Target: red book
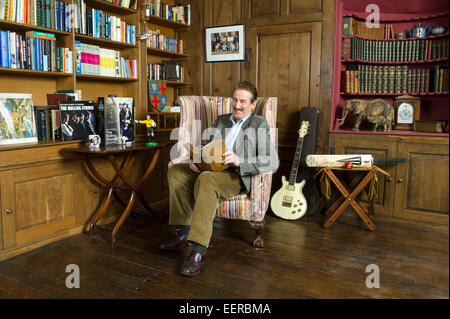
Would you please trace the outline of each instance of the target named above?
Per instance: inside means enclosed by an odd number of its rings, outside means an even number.
[[[53,94],[47,94],[47,104],[50,105],[59,106],[59,101],[68,101],[69,99],[69,95],[62,93],[57,93]]]

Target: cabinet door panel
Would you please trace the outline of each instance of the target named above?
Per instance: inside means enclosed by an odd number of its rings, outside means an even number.
[[[396,194],[395,215],[398,217],[439,223],[448,225],[449,203],[448,193],[449,187],[449,166],[448,145],[425,144],[399,143],[399,156],[407,158],[407,162],[399,167],[397,171],[396,184],[397,182]]]
[[[49,237],[55,233],[75,226],[74,212],[75,208],[83,209],[83,203],[78,200],[79,206],[75,207],[73,198],[74,190],[74,171],[61,164],[52,164],[44,166],[30,167],[5,172],[2,178],[1,188],[5,198],[2,202],[4,249],[25,245],[35,241]],[[6,215],[6,210],[12,212]]]
[[[41,178],[37,180],[18,182],[14,183],[16,198],[16,230],[18,231],[30,227],[49,222],[66,217],[72,214],[72,191],[69,186],[73,185],[71,174],[63,174],[65,175],[54,176]]]

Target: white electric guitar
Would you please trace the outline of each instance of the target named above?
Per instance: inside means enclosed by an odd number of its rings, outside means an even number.
[[[297,173],[302,151],[304,136],[308,134],[308,130],[310,125],[308,121],[303,121],[298,132],[299,134],[295,155],[291,171],[289,181],[286,180],[285,176],[282,176],[282,186],[273,196],[271,200],[271,208],[274,214],[282,218],[290,220],[295,220],[304,216],[307,210],[307,202],[302,192],[303,188],[306,184],[306,180],[302,180],[300,183],[296,183]]]

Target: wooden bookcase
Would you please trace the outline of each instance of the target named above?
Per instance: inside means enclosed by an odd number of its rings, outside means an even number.
[[[446,39],[448,44],[448,24],[449,13],[447,4],[447,10],[417,13],[403,12],[401,7],[406,5],[404,1],[399,1],[399,8],[397,12],[383,13],[383,7],[380,11],[380,25],[392,25],[394,34],[404,31],[407,35],[407,39],[383,39],[355,34],[343,36],[343,17],[350,17],[355,21],[364,23],[368,14],[365,9],[368,2],[363,2],[356,6],[357,1],[347,0],[336,0],[336,10],[335,50],[333,88],[331,115],[330,132],[358,134],[383,134],[433,136],[449,136],[449,133],[429,133],[410,131],[373,132],[368,128],[363,128],[358,132],[352,131],[354,117],[347,118],[343,126],[338,129],[338,120],[341,116],[345,101],[351,99],[373,100],[371,99],[381,98],[393,104],[394,98],[403,95],[418,96],[421,101],[420,120],[449,120],[449,92],[436,92],[425,89],[399,92],[393,89],[393,84],[386,85],[382,90],[379,84],[376,89],[368,87],[368,82],[372,83],[377,81],[387,83],[390,69],[402,67],[406,70],[433,69],[437,66],[449,66],[448,47],[447,43],[446,55],[438,58],[418,59],[406,55],[407,44],[414,51],[413,45],[416,44],[434,41]],[[433,27],[442,26],[446,27],[446,33],[439,35],[429,35],[422,39],[408,37],[408,30],[420,24],[424,26],[429,24]],[[344,72],[352,67],[359,73],[355,75],[359,82],[352,81],[356,85],[350,90],[344,90],[346,80]],[[352,58],[343,58],[343,41],[352,42]],[[404,47],[405,52],[402,59],[397,52]],[[432,88],[433,76],[432,70],[428,80]],[[428,10],[434,10],[431,6]],[[415,81],[419,82],[419,76]]]
[[[41,141],[29,144],[0,145],[0,261],[46,244],[84,231],[93,214],[99,207],[101,198],[106,196],[105,191],[89,174],[81,159],[74,154],[65,152],[65,148],[87,143],[85,141]],[[0,93],[32,93],[33,105],[47,105],[47,93],[54,93],[58,90],[81,90],[83,100],[93,100],[97,103],[98,97],[114,94],[118,96],[135,98],[135,119],[141,119],[148,113],[145,65],[151,58],[158,56],[174,58],[170,53],[147,51],[146,43],[138,39],[142,32],[141,1],[137,0],[136,9],[128,9],[103,0],[85,0],[86,6],[117,16],[131,25],[136,25],[136,45],[102,39],[76,33],[74,27],[72,32],[66,32],[13,22],[0,20],[0,30],[9,30],[17,32],[40,31],[56,34],[56,45],[69,48],[73,53],[74,73],[49,72],[4,68],[0,68]],[[138,78],[122,78],[82,74],[76,74],[75,40],[102,47],[120,51],[122,57],[137,61]],[[156,170],[161,172],[145,187],[152,199],[166,196],[163,178],[169,156],[165,149],[161,154]],[[115,173],[108,160],[96,159],[93,164],[108,177],[113,178]],[[136,171],[131,172],[131,179],[143,174],[142,167],[147,167],[148,159],[145,154],[137,156]],[[112,206],[101,223],[113,222],[124,207]],[[186,83],[167,83],[175,88]],[[166,30],[174,30],[178,28],[170,23]],[[145,139],[145,134],[141,133],[136,139]],[[79,0],[62,0],[68,3],[75,3]],[[175,55],[176,58],[183,58],[187,55]]]
[[[393,130],[389,132],[373,132],[363,123],[358,131],[353,131],[354,119],[347,118],[343,126],[338,129],[338,119],[340,119],[345,101],[349,99],[357,99],[368,100],[380,98],[393,103],[395,97],[406,94],[421,98],[421,120],[449,120],[449,92],[404,92],[374,91],[363,87],[363,93],[349,93],[343,90],[343,73],[349,65],[382,66],[406,66],[410,69],[433,68],[437,65],[449,66],[448,56],[437,59],[426,59],[417,61],[373,62],[368,51],[361,50],[363,59],[342,59],[343,39],[350,38],[371,41],[376,39],[367,36],[343,36],[343,17],[352,17],[357,21],[364,21],[369,14],[365,9],[372,1],[336,0],[336,19],[333,82],[329,144],[336,154],[371,154],[376,158],[405,158],[406,162],[393,164],[380,162],[379,166],[390,173],[390,177],[380,177],[375,205],[376,214],[384,215],[401,220],[409,220],[449,226],[449,202],[448,198],[449,184],[449,133],[430,133]],[[447,31],[444,35],[429,36],[424,39],[430,40],[449,39],[448,29],[449,7],[447,0],[436,0],[429,3],[417,0],[399,1],[380,4],[380,24],[392,24],[394,33],[403,32],[418,25],[445,26]],[[390,43],[392,49],[401,42],[415,41],[409,39],[376,40],[380,43]],[[380,80],[380,73],[369,80]]]
[[[182,66],[189,56],[185,51],[186,43],[183,46],[183,52],[175,51],[177,52],[147,46],[147,40],[142,40],[142,54],[141,73],[146,80],[142,87],[142,103],[146,103],[148,105],[147,112],[154,112],[156,111],[152,104],[148,87],[148,72],[147,70],[148,64],[157,64],[161,63],[165,60],[174,60]],[[162,35],[180,40],[179,36],[180,32],[185,32],[189,31],[189,25],[183,23],[172,21],[162,17],[154,15],[145,16],[145,5],[142,3],[141,18],[141,28],[142,32],[148,31],[158,31]],[[190,83],[187,79],[187,71],[185,71],[185,81],[172,81],[164,80],[167,86],[167,101],[166,105],[171,107],[174,103],[179,94],[177,90],[181,87],[190,85]],[[170,5],[178,4],[179,2],[172,0],[167,0],[163,3]]]
[[[69,74],[65,73],[26,70],[18,69],[0,68],[0,92],[11,93],[32,93],[34,105],[47,105],[46,93],[54,93],[58,90],[81,90],[83,99],[97,101],[98,96],[107,96],[111,94],[135,97],[135,109],[138,117],[141,113],[140,82],[141,75],[139,74],[137,79],[111,77],[81,74],[76,74],[76,69],[75,39],[85,43],[120,51],[123,58],[137,60],[137,69],[139,70],[140,53],[138,40],[135,45],[93,37],[76,33],[74,26],[71,33],[8,21],[0,20],[0,29],[21,32],[33,30],[54,33],[57,39],[57,45],[69,48],[72,52],[74,72]],[[86,6],[119,17],[128,24],[136,26],[136,34],[140,33],[139,12],[139,0],[135,10],[126,8],[101,0],[85,0]],[[75,3],[79,1],[63,0],[68,3]]]

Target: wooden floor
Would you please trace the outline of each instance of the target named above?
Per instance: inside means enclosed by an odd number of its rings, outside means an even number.
[[[251,245],[254,233],[247,223],[242,221],[216,220],[211,248],[207,252],[205,271],[193,279],[178,275],[181,256],[188,252],[188,248],[181,252],[164,252],[159,249],[160,242],[169,239],[169,226],[157,223],[154,218],[142,215],[128,219],[119,232],[117,244],[111,245],[108,232],[97,229],[91,240],[87,234],[81,234],[37,249],[0,263],[0,298],[221,298],[295,298],[449,298],[449,234],[447,229],[400,223],[375,218],[376,232],[369,232],[351,212],[343,215],[328,231],[322,228],[323,217],[319,215],[295,221],[286,221],[267,215],[264,236],[266,241],[265,250],[257,251]],[[68,264],[77,264],[80,270],[80,288],[67,289],[65,283],[68,275],[65,271]],[[366,267],[371,264],[378,265],[380,272],[380,288],[366,288]]]

